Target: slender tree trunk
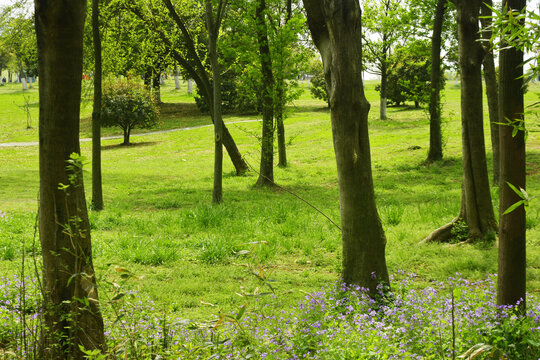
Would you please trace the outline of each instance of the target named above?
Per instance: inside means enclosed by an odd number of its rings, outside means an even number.
[[[220,16],[219,12],[222,6],[222,2],[218,8],[217,23],[213,17],[213,9],[211,0],[205,0],[206,12],[206,19],[209,42],[209,55],[213,76],[213,92],[214,110],[213,114],[214,124],[214,132],[215,150],[214,169],[213,202],[218,204],[222,202],[222,179],[223,147],[222,143],[223,133],[222,108],[221,99],[221,77],[217,51],[217,43],[219,31],[219,22]]]
[[[160,90],[161,84],[160,80],[161,72],[158,70],[154,69],[152,72],[152,87],[154,92],[154,96],[158,104],[161,104],[161,97]]]
[[[499,131],[499,126],[497,125],[499,113],[498,88],[496,72],[493,53],[489,46],[485,46],[485,50],[486,54],[483,61],[484,77],[486,85],[486,94],[488,103],[491,137],[493,168],[493,183],[498,185],[500,172]],[[492,12],[491,8],[492,4],[492,0],[485,0],[481,8],[482,37],[488,42],[491,38],[492,32],[490,28],[492,22],[491,20]]]
[[[128,127],[123,129],[123,145],[130,145],[130,139],[129,141],[130,135],[130,131],[132,130]]]
[[[376,208],[372,177],[370,151],[368,132],[368,114],[370,106],[365,97],[361,75],[362,63],[361,20],[361,11],[357,0],[304,0],[308,18],[308,24],[314,41],[322,56],[331,107],[332,130],[337,164],[340,200],[343,252],[343,282],[350,284],[356,284],[369,289],[374,295],[378,284],[389,282],[385,258],[386,238]]]
[[[99,302],[92,259],[90,231],[81,170],[76,160],[69,169],[68,161],[73,153],[80,154],[79,135],[79,125],[83,46],[83,30],[86,11],[86,0],[59,0],[55,1],[35,0],[35,18],[38,49],[40,112],[39,122],[40,194],[39,226],[43,263],[44,321],[46,329],[42,336],[42,358],[65,359],[82,359],[83,355],[79,348],[103,350],[105,346],[103,322],[99,307]],[[64,189],[59,189],[59,184],[64,184]]]
[[[461,219],[469,226],[469,241],[485,238],[488,233],[498,231],[492,205],[486,159],[483,127],[482,88],[481,68],[483,56],[483,49],[478,40],[478,16],[482,0],[456,0],[459,41],[459,58],[461,77],[461,98],[463,175],[461,209],[459,215],[450,223],[436,230],[423,241],[447,241],[451,236],[451,230],[455,222]]]
[[[431,84],[430,103],[429,107],[430,113],[430,144],[427,161],[429,163],[441,160],[443,158],[441,124],[441,103],[440,99],[441,83],[441,59],[440,55],[441,51],[441,42],[446,0],[438,0],[435,12],[432,37],[431,52],[432,63],[431,68]]]
[[[381,77],[380,100],[380,120],[387,120],[387,89],[388,85],[387,82],[387,72],[388,68],[387,63],[387,56],[385,53],[381,62]]]
[[[279,167],[287,167],[287,159],[285,137],[284,116],[284,112],[286,104],[285,96],[285,92],[284,65],[285,61],[283,51],[283,45],[282,43],[280,49],[281,55],[279,63],[278,79],[276,83],[276,98],[277,102],[275,118],[276,118],[276,125],[278,145],[278,155],[279,159],[278,164]],[[285,20],[285,26],[292,17],[292,0],[287,0],[286,7],[287,14]]]
[[[94,78],[94,98],[92,118],[92,209],[97,210],[104,209],[102,189],[101,154],[101,114],[102,92],[102,50],[99,26],[99,0],[92,0],[92,27],[94,47],[94,57],[95,61]]]
[[[257,37],[259,48],[261,65],[263,89],[262,112],[263,119],[262,132],[260,174],[256,185],[263,186],[273,186],[273,126],[273,110],[274,84],[274,79],[272,71],[272,62],[268,39],[265,15],[266,9],[266,4],[265,0],[260,0],[256,9],[257,31]]]
[[[178,90],[181,88],[180,85],[179,75],[178,72],[177,66],[175,63],[174,68],[174,73],[175,89]]]
[[[520,129],[516,136],[512,136],[513,126],[500,125],[500,172],[500,199],[499,206],[500,214],[497,301],[498,305],[514,305],[520,300],[520,310],[524,312],[526,305],[525,301],[526,287],[526,219],[524,206],[520,206],[508,214],[502,213],[521,198],[506,184],[511,184],[518,189],[526,187],[526,161],[524,132]],[[523,52],[513,48],[502,49],[499,56],[500,82],[499,80],[500,123],[507,123],[507,119],[524,121],[523,78]],[[503,12],[505,5],[514,10],[521,11],[526,5],[525,0],[510,0],[503,2]]]

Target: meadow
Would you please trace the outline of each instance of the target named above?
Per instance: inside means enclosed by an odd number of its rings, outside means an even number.
[[[101,297],[115,306],[134,309],[151,304],[159,319],[184,319],[186,324],[201,324],[210,319],[228,319],[235,335],[228,334],[229,348],[232,340],[247,337],[241,324],[246,309],[246,326],[254,326],[263,318],[277,320],[283,311],[306,301],[314,323],[324,318],[315,318],[322,304],[335,304],[326,313],[336,318],[344,314],[351,317],[366,306],[362,299],[338,304],[331,290],[339,278],[341,259],[340,232],[328,220],[288,192],[293,191],[339,223],[339,208],[336,169],[331,135],[330,114],[324,103],[311,97],[306,84],[301,84],[305,91],[288,109],[285,123],[289,166],[275,169],[275,183],[288,190],[254,188],[257,175],[254,171],[238,178],[229,159],[224,162],[223,205],[212,206],[213,151],[211,126],[131,138],[132,146],[120,146],[121,139],[104,141],[102,150],[105,211],[90,211],[94,261],[101,286]],[[378,120],[378,97],[374,82],[366,83],[366,94],[372,106],[370,113],[370,136],[374,182],[378,208],[387,236],[387,263],[396,288],[417,298],[428,296],[425,289],[433,289],[442,299],[453,291],[452,281],[473,294],[479,287],[494,290],[486,284],[497,270],[497,242],[469,244],[418,244],[434,229],[450,221],[459,211],[461,188],[461,139],[459,85],[448,82],[444,95],[444,161],[425,166],[429,141],[429,114],[425,108],[390,107],[387,121]],[[21,273],[21,257],[25,254],[25,275],[31,276],[39,265],[39,241],[34,239],[38,186],[38,146],[0,147],[0,273],[5,279]],[[16,84],[0,87],[0,143],[37,141],[38,100],[36,88],[23,93]],[[160,123],[154,131],[210,124],[209,117],[198,111],[184,83],[181,90],[175,90],[173,80],[162,89],[163,108]],[[540,285],[540,203],[533,201],[527,213],[527,285],[532,304],[538,304]],[[255,170],[259,166],[261,126],[256,115],[232,115],[224,118],[243,156]],[[540,159],[539,108],[529,108],[527,118],[530,122],[527,157],[529,194],[540,194]],[[82,142],[81,149],[88,162],[85,173],[85,185],[88,201],[91,193],[91,142]],[[89,138],[91,103],[82,103],[81,138]],[[540,84],[531,84],[525,102],[531,105],[539,100]],[[26,129],[27,112],[18,105],[25,102],[24,96],[29,97],[32,128]],[[491,187],[494,208],[498,214],[498,187]],[[337,353],[324,358],[364,358],[353,354]],[[489,128],[486,120],[486,144],[489,163],[491,159]],[[310,344],[303,352],[304,356],[315,348],[325,348],[324,342]],[[212,338],[211,350],[228,344]],[[104,129],[103,135],[120,135],[119,129]],[[262,341],[259,349],[253,344],[250,352],[258,354],[267,342]],[[318,337],[308,332],[301,346]],[[490,301],[483,295],[473,295],[478,302]],[[438,314],[425,314],[426,324]],[[353,306],[348,312],[343,310],[349,302]],[[232,357],[248,356],[249,350]],[[440,354],[449,354],[446,344]],[[463,341],[460,350],[471,344]],[[229,319],[222,314],[236,314]]]

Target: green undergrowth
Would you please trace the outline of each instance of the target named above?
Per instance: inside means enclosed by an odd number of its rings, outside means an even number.
[[[204,319],[220,310],[231,311],[247,303],[252,306],[257,294],[275,291],[275,296],[260,296],[259,302],[285,307],[295,303],[307,293],[332,284],[338,279],[341,266],[341,243],[339,230],[309,206],[282,189],[262,189],[254,187],[257,176],[253,171],[238,178],[228,157],[224,162],[224,204],[212,205],[213,154],[212,127],[132,138],[133,146],[120,146],[121,139],[103,141],[103,175],[105,211],[89,211],[96,268],[101,281],[112,281],[125,270],[132,274],[123,285],[153,300],[157,305],[185,318]],[[458,272],[466,279],[482,279],[497,271],[497,250],[494,243],[465,245],[445,244],[418,245],[420,241],[434,229],[452,220],[459,211],[461,179],[459,89],[450,86],[445,95],[444,119],[445,160],[424,166],[428,148],[429,124],[426,109],[389,108],[389,121],[378,121],[377,94],[372,83],[367,83],[366,94],[373,105],[370,114],[370,136],[374,183],[379,211],[387,237],[387,262],[391,274],[400,270],[417,273],[427,282],[444,280]],[[339,224],[339,200],[329,112],[322,102],[313,100],[307,92],[289,108],[286,121],[289,167],[275,169],[276,183],[307,200]],[[0,273],[12,274],[19,271],[23,245],[28,256],[39,252],[39,245],[32,242],[37,204],[38,182],[37,147],[0,148],[0,210],[7,214],[0,222]],[[194,109],[192,98],[168,86],[162,96],[170,113],[162,112],[161,129],[208,124],[208,117]],[[540,287],[540,203],[533,202],[527,214],[528,268],[528,288],[535,295]],[[259,122],[242,122],[228,126],[243,156],[254,169],[258,169],[260,149],[257,138],[262,130]],[[26,124],[4,114],[16,111],[5,96],[12,88],[0,89],[0,125],[0,142],[37,140],[34,130],[9,131]],[[540,195],[540,140],[537,132],[530,132],[528,143],[528,193]],[[87,197],[91,195],[91,143],[80,145],[87,160],[85,179]],[[257,120],[256,116],[227,115],[226,121]],[[526,94],[528,103],[535,101],[540,90],[537,84]],[[498,213],[498,189],[492,186],[493,205]],[[89,136],[89,124],[82,120],[81,137]],[[27,259],[27,273],[34,271],[32,261]],[[488,128],[486,124],[486,144],[490,144]],[[490,145],[487,161],[491,162]]]

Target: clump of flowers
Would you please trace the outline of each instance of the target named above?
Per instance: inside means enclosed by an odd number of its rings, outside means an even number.
[[[261,306],[257,312],[249,312],[244,305],[237,314],[223,315],[204,323],[196,323],[174,317],[159,310],[159,306],[133,292],[111,298],[112,306],[105,310],[108,347],[115,355],[130,358],[250,359],[440,359],[449,359],[465,353],[471,348],[480,349],[479,344],[507,359],[538,359],[540,355],[540,302],[530,296],[527,300],[528,311],[524,316],[517,316],[514,307],[496,307],[495,275],[481,281],[468,281],[458,275],[443,282],[428,282],[429,286],[413,274],[400,274],[400,280],[392,279],[391,293],[384,289],[384,301],[374,301],[362,288],[342,285],[334,286],[309,294],[295,306],[284,309],[269,305]],[[6,291],[0,289],[0,317],[15,308],[1,307],[5,302]]]

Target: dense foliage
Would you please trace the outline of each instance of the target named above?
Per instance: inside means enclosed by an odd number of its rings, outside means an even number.
[[[388,90],[387,95],[388,101],[398,106],[408,101],[414,102],[416,107],[422,104],[428,104],[430,99],[431,84],[430,80],[431,62],[430,44],[425,41],[415,41],[397,49],[389,58],[388,83]],[[444,76],[441,76],[441,87],[444,88],[445,82]],[[376,89],[380,92],[380,85]]]
[[[310,91],[313,97],[325,101],[329,105],[328,91],[327,90],[324,74],[324,70],[322,62],[319,60],[315,60],[312,64],[310,68],[310,73],[313,77],[311,78]]]
[[[130,133],[133,128],[149,128],[155,126],[157,123],[159,111],[155,100],[148,89],[136,82],[128,79],[129,80],[110,81],[105,84],[103,93],[102,108],[102,126],[107,127],[119,126],[124,131],[124,144],[129,144],[129,137]]]

